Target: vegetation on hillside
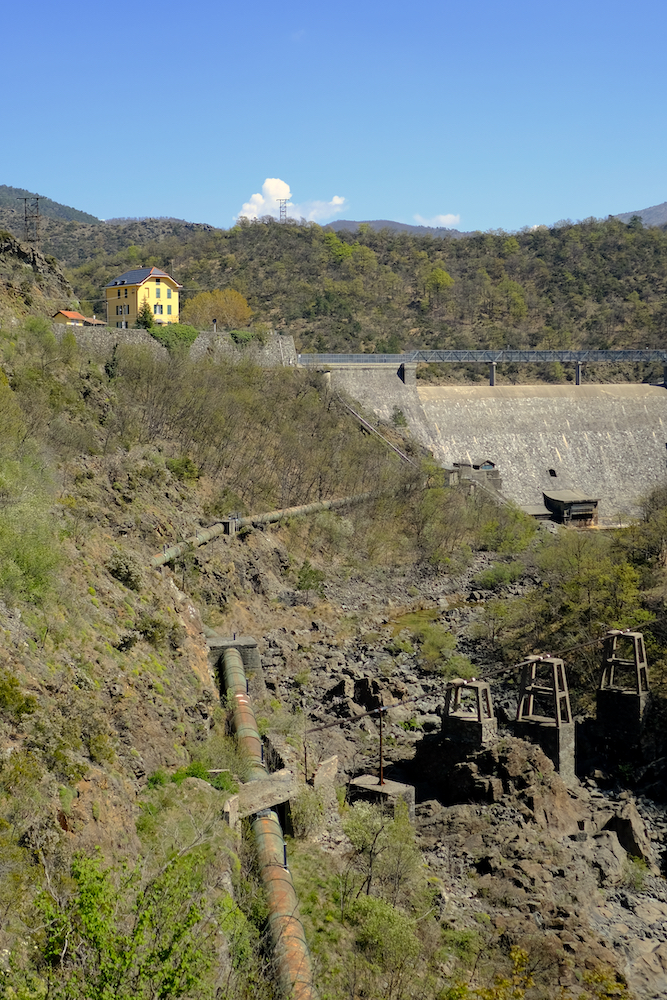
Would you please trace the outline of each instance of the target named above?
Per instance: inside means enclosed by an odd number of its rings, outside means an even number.
[[[210,767],[242,778],[244,765],[225,737],[226,709],[216,707],[207,673],[202,674],[190,608],[173,584],[174,577],[209,620],[223,620],[252,587],[241,565],[204,562],[187,553],[167,578],[147,570],[151,553],[232,510],[256,511],[371,490],[382,492],[376,502],[345,519],[329,513],[315,522],[314,567],[283,565],[281,571],[294,588],[321,588],[325,559],[360,568],[364,563],[458,565],[460,544],[478,545],[498,515],[493,504],[461,505],[459,534],[425,531],[425,497],[441,491],[434,468],[417,474],[378,439],[365,434],[316,376],[290,370],[265,371],[246,363],[189,363],[178,350],[162,361],[141,349],[121,348],[95,359],[81,351],[71,330],[58,343],[47,321],[35,316],[0,338],[0,621],[0,850],[2,996],[8,998],[138,996],[176,996],[272,996],[272,980],[264,965],[261,937],[265,912],[255,872],[226,838],[216,798],[234,783],[208,776]],[[357,906],[354,917],[357,934],[371,934],[378,911]],[[309,526],[295,520],[287,528],[307,543]],[[131,788],[143,789],[139,810]],[[517,531],[511,516],[505,529]]]
[[[666,323],[667,231],[614,220],[589,220],[509,234],[502,232],[478,233],[459,239],[437,239],[362,228],[357,233],[335,232],[313,225],[281,224],[269,218],[250,223],[242,221],[228,231],[195,228],[104,253],[97,252],[70,273],[79,297],[93,302],[113,274],[139,261],[175,270],[187,300],[203,291],[231,288],[246,297],[257,319],[294,334],[300,349],[310,351],[397,351],[415,348],[608,348],[661,346]]]
[[[64,205],[46,197],[39,195],[39,215],[45,218],[79,222],[93,225],[100,224],[100,220],[90,214],[69,206]],[[24,205],[24,199],[28,199],[28,212],[32,214],[36,211],[35,202],[36,194],[27,190],[2,184],[0,188],[0,209],[10,214],[15,214],[23,223],[25,214]]]
[[[345,511],[289,520],[280,530],[286,553],[267,539],[275,576],[305,600],[323,593],[330,577],[402,570],[424,578],[467,568],[476,549],[494,552],[499,567],[480,580],[498,595],[481,610],[478,628],[501,659],[581,643],[612,626],[645,625],[653,662],[660,664],[665,645],[664,584],[667,495],[660,490],[647,499],[642,520],[614,534],[545,536],[515,508],[444,486],[441,471],[392,425],[381,429],[417,463],[412,467],[359,427],[317,374],[205,360],[194,366],[173,344],[167,360],[128,346],[94,357],[80,348],[70,330],[57,342],[49,323],[35,315],[0,334],[0,853],[0,998],[22,1000],[128,997],[274,997],[265,944],[266,906],[248,847],[234,842],[219,819],[225,791],[244,775],[244,764],[226,734],[226,707],[216,703],[199,641],[198,610],[210,624],[226,623],[257,594],[277,616],[281,603],[267,592],[247,535],[215,556],[189,551],[163,577],[148,570],[150,554],[233,511],[253,512],[368,491],[378,494],[372,502]],[[497,936],[440,925],[433,915],[435,888],[426,880],[409,823],[357,806],[342,816],[351,851],[340,867],[306,844],[293,850],[308,931],[329,997],[521,998],[532,981],[524,954],[499,945]],[[340,258],[325,267],[355,266],[377,252],[362,242],[333,241],[322,229],[258,224],[239,227],[234,239],[300,239]],[[417,618],[408,624],[422,663],[431,675],[453,651],[451,633]],[[425,295],[442,297],[443,311],[460,278],[443,260],[426,275]],[[507,596],[520,562],[536,586],[524,597]],[[301,719],[288,706],[268,706],[267,719],[282,712],[293,728]],[[589,996],[620,996],[616,982],[603,981]],[[586,658],[578,655],[576,680],[586,681]],[[488,985],[472,982],[479,963]],[[406,644],[401,622],[393,643]]]

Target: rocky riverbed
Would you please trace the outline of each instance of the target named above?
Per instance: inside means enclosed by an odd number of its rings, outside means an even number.
[[[600,966],[612,967],[638,999],[667,998],[667,884],[662,876],[667,830],[667,814],[661,804],[612,783],[606,774],[583,775],[568,788],[540,748],[515,737],[509,727],[500,731],[498,742],[488,749],[469,752],[441,738],[440,729],[447,681],[421,664],[418,652],[397,651],[402,635],[396,621],[379,612],[380,601],[348,593],[345,613],[356,616],[354,634],[346,636],[338,625],[314,617],[301,628],[273,628],[262,637],[264,682],[269,698],[301,708],[310,768],[337,753],[340,781],[377,769],[379,748],[378,714],[368,714],[381,705],[392,706],[384,717],[384,763],[388,777],[416,786],[416,827],[425,862],[438,885],[441,917],[459,930],[469,927],[526,947],[537,962],[542,979],[575,991],[583,975]],[[431,594],[438,621],[463,636],[484,594],[460,592]],[[491,688],[510,711],[515,694],[498,679]],[[288,737],[272,734],[287,759],[297,757]],[[329,831],[326,836],[336,850],[344,850],[344,838]],[[479,663],[489,659],[488,650],[480,650]]]

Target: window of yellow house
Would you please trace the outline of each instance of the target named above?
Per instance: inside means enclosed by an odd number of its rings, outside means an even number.
[[[129,289],[125,288],[124,293],[124,297],[127,298],[128,296],[128,290]]]
[[[171,288],[168,287],[167,290],[167,297],[169,300],[172,296],[172,292]]]

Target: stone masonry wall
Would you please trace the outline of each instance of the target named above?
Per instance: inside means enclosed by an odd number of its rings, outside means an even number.
[[[246,358],[264,367],[295,366],[298,361],[293,338],[288,335],[284,336],[272,331],[267,335],[265,344],[255,341],[243,347],[236,345],[228,334],[200,333],[190,349],[189,356],[191,360],[198,361],[207,356],[215,358],[229,357],[239,360]],[[68,327],[55,323],[56,335],[60,339],[66,330],[71,330],[75,336],[79,347],[93,356],[106,358],[116,344],[142,346],[147,348],[158,357],[167,357],[168,351],[144,329],[121,329],[105,327]]]

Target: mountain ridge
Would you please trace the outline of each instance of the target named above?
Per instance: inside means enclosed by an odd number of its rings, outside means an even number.
[[[356,232],[362,224],[377,232],[387,229],[397,232],[406,232],[412,235],[424,236],[429,235],[444,238],[460,238],[470,235],[472,233],[444,227],[432,227],[402,223],[389,220],[369,220],[355,221],[338,219],[329,223],[323,228],[329,228],[338,231],[344,230],[352,232]]]
[[[225,229],[205,223],[194,223],[171,216],[114,217],[106,220],[25,189],[2,184],[0,188],[0,212],[3,225],[23,226],[23,210],[19,203],[25,198],[40,198],[39,211],[42,218],[76,222],[99,226],[107,225],[120,226],[143,223],[177,224],[183,226],[208,226],[215,229]],[[336,219],[322,226],[338,232],[342,230],[354,233],[363,225],[378,233],[385,229],[395,232],[407,233],[413,235],[457,239],[472,235],[473,231],[463,231],[453,228],[416,225],[386,219],[362,220]],[[637,215],[646,226],[662,226],[667,224],[667,201],[638,210],[614,214],[612,217],[627,224]]]
[[[39,198],[39,216],[67,221],[83,222],[97,225],[101,224],[101,220],[90,214],[69,206],[57,202],[49,198],[24,189],[2,184],[0,188],[0,209],[16,214],[22,221],[23,217],[23,207],[18,203],[25,198],[32,199]]]
[[[624,223],[629,223],[633,217],[638,216],[642,219],[643,224],[647,226],[663,226],[667,224],[667,201],[645,209],[629,212],[617,214],[613,217]]]

